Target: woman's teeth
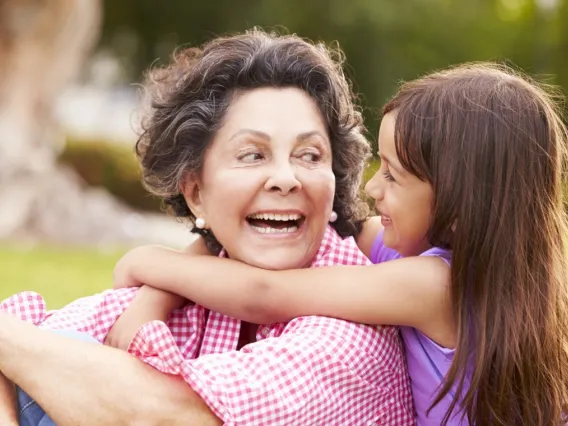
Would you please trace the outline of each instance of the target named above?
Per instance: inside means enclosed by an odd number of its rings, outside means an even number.
[[[284,234],[297,232],[303,220],[303,216],[300,214],[291,213],[291,214],[265,213],[256,213],[247,217],[247,221],[255,231],[264,234]]]
[[[300,214],[281,214],[261,213],[257,213],[249,216],[250,219],[268,220],[287,221],[294,220],[298,220],[302,217],[301,216]]]
[[[294,226],[286,228],[276,229],[278,228],[264,227],[259,227],[252,225],[250,226],[256,231],[260,233],[266,234],[269,233],[277,233],[281,234],[286,233],[292,233],[297,231],[299,227],[295,226]]]

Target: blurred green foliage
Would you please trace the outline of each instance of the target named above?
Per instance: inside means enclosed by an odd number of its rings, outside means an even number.
[[[30,249],[2,246],[0,250],[0,301],[18,292],[32,290],[41,294],[47,302],[48,309],[56,309],[80,297],[96,293],[112,287],[112,273],[115,263],[121,256],[123,252],[119,250],[108,252],[99,251],[93,248],[61,247],[36,247]]]
[[[348,62],[347,71],[360,95],[368,126],[375,134],[379,108],[394,92],[401,79],[411,79],[430,71],[462,62],[484,60],[506,60],[545,81],[568,87],[568,0],[407,0],[401,1],[379,0],[239,0],[221,0],[203,1],[171,0],[166,3],[155,0],[104,0],[105,16],[101,45],[112,49],[126,66],[131,80],[138,80],[142,72],[152,64],[165,63],[176,46],[199,44],[216,35],[241,31],[255,26],[292,32],[311,39],[331,43],[337,40],[345,52]]]

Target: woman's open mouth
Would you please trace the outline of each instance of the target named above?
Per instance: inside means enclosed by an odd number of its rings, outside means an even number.
[[[290,234],[298,232],[305,220],[305,216],[297,213],[255,213],[246,217],[247,222],[250,224],[252,229],[262,234]]]

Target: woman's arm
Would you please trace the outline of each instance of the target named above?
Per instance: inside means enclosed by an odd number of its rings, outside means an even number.
[[[298,316],[313,315],[331,316],[361,323],[376,324],[403,325],[415,327],[445,347],[453,347],[455,340],[455,325],[449,297],[450,269],[442,259],[435,257],[414,257],[394,260],[371,266],[346,266],[280,271],[269,271],[252,267],[232,260],[203,256],[188,257],[184,253],[155,246],[147,246],[131,253],[133,258],[125,259],[125,267],[134,282],[143,282],[154,287],[182,295],[210,309],[254,323],[268,323],[286,321]]]
[[[18,426],[18,416],[16,400],[15,386],[0,372],[0,425],[5,426]]]
[[[76,341],[42,330],[0,312],[0,370],[13,382],[17,384],[42,406],[53,420],[59,425],[153,425],[177,425],[196,424],[209,426],[222,424],[196,393],[180,378],[162,374],[127,353],[105,346]]]

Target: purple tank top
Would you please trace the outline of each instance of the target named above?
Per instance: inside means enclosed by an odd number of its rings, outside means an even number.
[[[455,388],[427,414],[429,408],[437,395],[440,386],[451,365],[455,350],[442,347],[421,332],[411,327],[400,327],[402,337],[404,342],[408,369],[411,382],[414,403],[417,415],[417,424],[421,426],[440,425],[455,395]],[[371,252],[371,261],[376,264],[402,257],[399,253],[384,246],[381,231],[374,242]],[[421,256],[436,256],[441,258],[449,264],[451,259],[451,251],[434,247],[421,254]],[[462,419],[462,413],[454,410],[453,415],[448,422],[448,426],[461,426],[468,425],[467,421]]]

